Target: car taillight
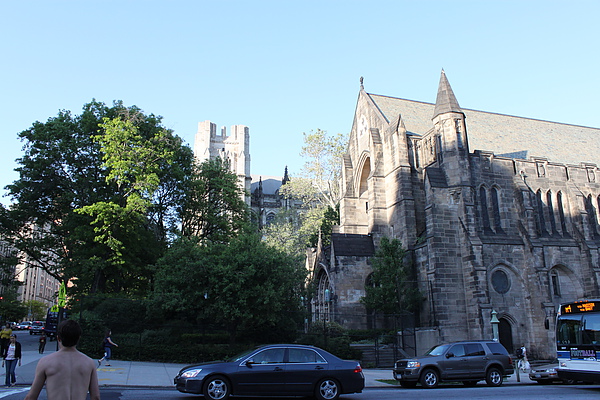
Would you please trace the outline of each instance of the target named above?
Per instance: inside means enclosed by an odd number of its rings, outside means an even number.
[[[362,372],[362,368],[360,364],[357,364],[356,368],[354,369],[354,373],[358,373]]]
[[[509,356],[509,365],[513,365],[513,362],[512,357]]]

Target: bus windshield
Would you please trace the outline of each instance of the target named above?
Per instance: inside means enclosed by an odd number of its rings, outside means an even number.
[[[570,345],[587,344],[600,344],[600,314],[590,313],[588,314],[583,314],[563,315],[559,317],[557,327],[557,340],[558,344]]]

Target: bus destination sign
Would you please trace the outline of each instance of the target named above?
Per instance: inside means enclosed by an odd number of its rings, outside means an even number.
[[[600,301],[584,301],[580,302],[576,302],[568,304],[561,305],[561,313],[565,314],[584,313],[596,311],[600,311]]]

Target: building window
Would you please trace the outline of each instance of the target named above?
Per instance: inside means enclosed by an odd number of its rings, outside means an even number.
[[[552,292],[553,295],[559,297],[561,296],[560,286],[560,282],[558,273],[556,271],[552,271],[550,276],[551,280]]]
[[[560,224],[563,236],[567,235],[566,221],[565,217],[563,199],[562,192],[558,192],[557,195],[557,205],[559,217]]]
[[[489,211],[488,209],[487,194],[485,187],[481,186],[479,192],[480,196],[480,200],[482,221],[484,233],[493,233],[490,226]]]
[[[542,193],[539,189],[536,193],[536,203],[537,207],[536,220],[537,228],[539,237],[547,235],[546,229],[545,225],[546,225],[544,214],[544,204],[542,198]]]
[[[587,196],[589,197],[584,197],[584,203],[585,209],[587,213],[587,217],[591,235],[595,237],[598,236],[597,226],[597,222],[595,210],[593,204],[591,195]]]
[[[494,226],[496,233],[502,233],[503,231],[501,225],[501,219],[499,203],[498,190],[494,187],[491,191],[492,209],[494,221]]]
[[[498,269],[492,273],[491,282],[492,280],[492,285],[495,291],[500,294],[506,294],[510,290],[511,284],[510,280],[507,274],[502,270]]]
[[[455,124],[457,139],[457,145],[458,149],[463,149],[464,147],[463,139],[462,134],[462,126],[460,118],[455,120]]]
[[[550,221],[552,235],[556,235],[558,234],[555,217],[554,212],[552,199],[552,195],[551,191],[548,191],[546,195],[548,209],[549,223]]]

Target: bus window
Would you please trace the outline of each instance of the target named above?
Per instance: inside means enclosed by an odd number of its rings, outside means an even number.
[[[571,316],[561,316],[557,323],[558,323],[557,330],[557,344],[575,344],[580,343],[579,337],[579,332],[581,325],[581,315]]]
[[[582,329],[583,342],[581,343],[588,344],[600,344],[600,315],[588,314],[583,317],[583,331]]]

